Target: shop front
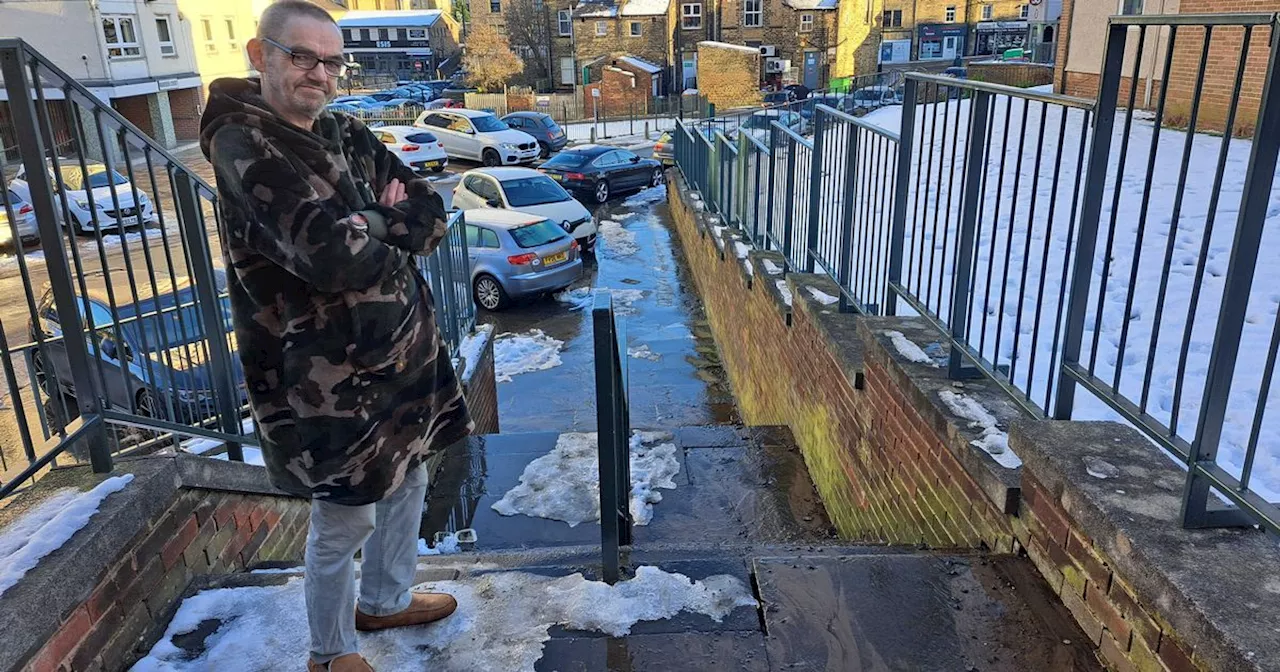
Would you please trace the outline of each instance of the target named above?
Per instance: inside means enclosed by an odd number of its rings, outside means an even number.
[[[977,23],[975,30],[975,46],[974,55],[996,55],[1001,54],[1010,49],[1021,49],[1027,47],[1027,38],[1030,24],[1026,21],[993,21]]]
[[[919,60],[950,60],[963,56],[965,52],[965,41],[967,30],[966,26],[962,24],[925,24],[918,27],[919,51]]]

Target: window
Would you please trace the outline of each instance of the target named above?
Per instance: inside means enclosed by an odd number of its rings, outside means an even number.
[[[489,5],[491,13],[500,13],[501,9],[501,5],[500,0],[490,0]]]
[[[1125,15],[1139,15],[1143,14],[1144,8],[1143,0],[1121,0],[1120,9],[1120,14]]]
[[[595,21],[595,36],[606,36],[608,33],[608,23],[604,21]]]
[[[981,15],[983,20],[990,21],[993,17],[993,6],[989,4],[982,5]]]
[[[1019,12],[1020,18],[1025,19],[1029,18],[1029,12],[1030,6],[1025,4],[1019,6]]]
[[[214,40],[211,19],[203,18],[199,21],[201,21],[202,32],[205,44],[205,48],[208,53],[217,53],[217,46]]]
[[[455,117],[449,118],[447,128],[452,131],[467,134],[473,134],[474,132],[469,118],[459,116]]]
[[[800,15],[799,30],[801,32],[811,32],[813,29],[814,15],[811,13],[803,13]]]
[[[452,118],[448,115],[437,113],[426,115],[428,116],[422,121],[428,126],[440,128],[448,128],[452,120]]]
[[[902,28],[902,10],[885,10],[884,13],[883,28]]]
[[[412,40],[416,40],[427,39],[427,31],[424,29],[411,29],[413,28],[407,30],[407,35],[408,39]]]
[[[348,42],[353,42],[358,40],[358,31],[353,29],[345,29],[342,31],[344,38],[344,40]]]
[[[109,58],[115,59],[139,57],[141,52],[135,29],[135,19],[131,16],[102,16],[102,26]]]
[[[638,21],[633,21],[629,23],[629,35],[632,37],[642,37],[642,23]]]
[[[239,46],[236,40],[236,35],[234,19],[232,18],[226,18],[225,21],[226,28],[229,41],[229,45],[232,51],[235,51]]]
[[[162,56],[169,57],[176,56],[176,46],[173,40],[170,25],[170,19],[166,16],[158,16],[156,19],[156,25],[159,44],[159,49]]]
[[[573,85],[575,82],[575,74],[574,59],[571,57],[560,57],[560,84],[565,85]]]
[[[951,23],[955,22],[956,18],[956,6],[948,6],[945,10],[945,16],[944,21],[947,23]]]
[[[762,25],[762,4],[763,0],[744,0],[743,5],[744,10],[743,19],[743,27],[758,27]]]
[[[491,248],[498,249],[500,246],[496,233],[488,229],[484,229],[471,225],[466,225],[467,243],[469,248]]]
[[[379,35],[378,40],[385,41],[389,39],[389,33],[388,29],[379,29],[378,33]]]
[[[389,30],[389,39],[393,41],[399,39],[398,29],[393,28]]]
[[[570,11],[566,10],[560,10],[557,15],[558,17],[558,32],[560,36],[570,36],[572,32],[571,18]]]
[[[702,26],[702,3],[686,3],[681,5],[681,25],[682,29],[700,29]]]

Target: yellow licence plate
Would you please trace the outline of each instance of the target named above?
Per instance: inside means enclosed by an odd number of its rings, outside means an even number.
[[[547,256],[543,258],[544,264],[549,266],[561,263],[567,260],[567,252],[563,252]]]
[[[428,161],[423,164],[425,168],[432,168],[436,167],[440,165],[440,161]]]
[[[549,175],[555,180],[558,181],[562,181],[563,177],[562,175],[553,173]]]

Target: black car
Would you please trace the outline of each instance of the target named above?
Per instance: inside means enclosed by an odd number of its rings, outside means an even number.
[[[550,116],[544,113],[529,111],[517,111],[504,116],[500,119],[511,127],[534,137],[539,145],[542,159],[548,157],[551,153],[559,151],[567,145],[567,135]]]
[[[640,157],[629,150],[606,146],[588,144],[565,149],[540,166],[540,170],[559,182],[567,189],[590,196],[597,203],[604,203],[614,194],[659,186],[663,183],[664,175],[662,165],[654,159]]]

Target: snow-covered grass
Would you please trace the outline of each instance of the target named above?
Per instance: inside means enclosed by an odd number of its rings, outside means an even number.
[[[553,451],[530,462],[520,477],[520,482],[491,507],[505,517],[520,514],[567,522],[570,527],[600,519],[598,448],[598,436],[594,433],[567,433],[560,436]],[[671,441],[671,435],[662,433],[634,432],[630,440],[631,474],[630,510],[636,525],[647,525],[653,517],[653,505],[662,499],[659,489],[675,489],[674,478],[679,472],[680,464],[677,447]]]
[[[106,497],[121,490],[134,479],[132,473],[106,479],[90,490],[84,492],[73,489],[65,489],[54,493],[34,507],[16,518],[0,532],[0,596],[16,584],[45,557],[59,549],[96,514]]]
[[[495,373],[497,382],[510,382],[517,375],[550,369],[561,365],[560,351],[564,343],[537,329],[521,334],[501,334],[494,340],[494,355]]]
[[[612,586],[575,574],[557,578],[521,572],[469,573],[456,580],[423,584],[419,589],[452,594],[460,604],[455,615],[426,627],[396,629],[359,635],[361,652],[376,669],[389,671],[430,669],[434,672],[533,672],[554,626],[624,637],[637,622],[668,619],[683,611],[704,614],[719,623],[737,608],[758,606],[748,586],[735,576],[717,575],[698,581],[651,566],[640,566],[634,578]],[[198,593],[183,601],[159,643],[132,669],[138,672],[194,672],[208,670],[251,670],[269,672],[299,669],[307,659],[309,638],[302,578],[296,577],[279,586],[212,589]],[[221,624],[206,640],[204,653],[193,659],[173,640],[213,619]]]
[[[895,330],[888,330],[884,332],[885,336],[889,337],[891,343],[898,354],[909,361],[922,364],[935,368],[939,365],[921,348],[902,333]]]
[[[982,433],[979,439],[970,442],[986,452],[1001,466],[1011,469],[1021,466],[1021,459],[1008,447],[1008,433],[998,427],[997,419],[982,405],[970,397],[947,390],[943,390],[938,394],[941,399],[954,414],[970,422],[970,427],[981,429]]]

